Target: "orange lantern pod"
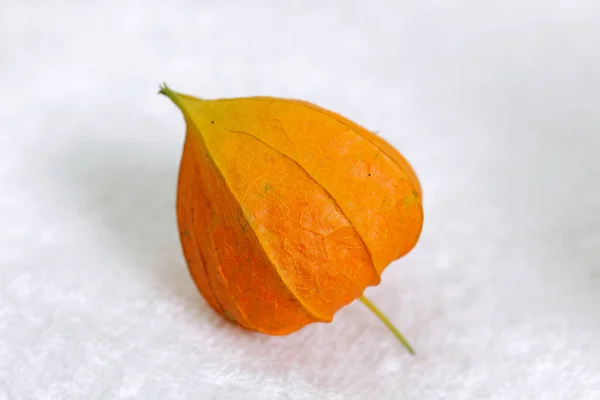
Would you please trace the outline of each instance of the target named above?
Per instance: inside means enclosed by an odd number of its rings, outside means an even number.
[[[419,181],[408,161],[385,140],[340,115],[304,101],[267,97],[254,97],[206,100],[174,92],[164,84],[159,92],[169,97],[182,112],[186,123],[186,135],[180,167],[177,194],[177,216],[182,247],[192,277],[202,295],[215,311],[246,329],[272,335],[287,335],[313,322],[331,322],[335,312],[358,298],[387,325],[412,354],[412,347],[389,321],[363,294],[365,287],[379,285],[381,272],[393,261],[408,253],[417,244],[423,225],[422,193]]]

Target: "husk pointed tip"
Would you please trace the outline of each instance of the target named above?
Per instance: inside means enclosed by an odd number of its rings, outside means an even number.
[[[170,90],[167,85],[166,82],[162,82],[164,83],[159,84],[159,90],[157,94],[161,94],[166,95],[166,91],[169,90]]]
[[[176,98],[177,94],[169,88],[167,84],[164,81],[163,83],[159,85],[159,90],[157,94],[161,94],[164,95],[173,101],[175,101],[174,98]]]
[[[180,110],[182,112],[187,116],[187,112],[182,103],[180,99],[179,94],[170,89],[166,83],[161,83],[163,84],[159,85],[159,89],[158,94],[161,94],[165,96],[171,100]]]

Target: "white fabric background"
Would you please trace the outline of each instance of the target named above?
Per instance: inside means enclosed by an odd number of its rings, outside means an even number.
[[[594,0],[416,1],[134,1],[0,0],[0,399],[454,399],[600,399],[600,3]],[[176,176],[184,133],[183,117],[167,98],[155,94],[164,80],[174,89],[204,97],[267,95],[303,98],[339,112],[376,131],[396,146],[413,164],[424,186],[426,223],[417,249],[385,270],[382,284],[366,292],[415,344],[417,357],[410,357],[383,325],[358,302],[341,310],[332,324],[314,324],[288,337],[268,337],[239,330],[213,314],[192,285],[180,251],[174,211]]]

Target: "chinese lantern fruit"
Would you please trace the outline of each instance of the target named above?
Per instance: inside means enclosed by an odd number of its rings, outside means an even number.
[[[417,243],[423,225],[422,193],[417,177],[407,160],[386,141],[346,118],[308,102],[270,97],[254,97],[205,100],[174,92],[165,85],[159,92],[169,97],[182,112],[186,123],[186,133],[180,167],[177,194],[177,216],[182,247],[192,277],[201,294],[216,312],[247,329],[273,335],[289,334],[312,322],[331,322],[336,311],[358,298],[381,319],[412,352],[410,346],[388,320],[363,294],[366,287],[380,284],[380,275],[390,263],[408,253]]]

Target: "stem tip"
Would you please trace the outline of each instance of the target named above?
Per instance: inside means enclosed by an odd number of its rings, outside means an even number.
[[[407,340],[389,320],[368,298],[363,295],[359,299],[362,303],[374,313],[388,328],[397,338],[408,351],[410,354],[415,355],[415,352],[413,348]]]

